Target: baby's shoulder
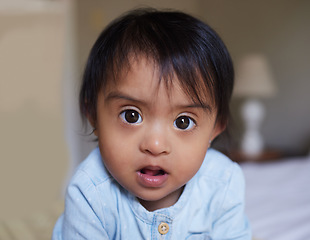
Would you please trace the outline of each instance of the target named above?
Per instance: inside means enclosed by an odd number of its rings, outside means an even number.
[[[81,181],[81,179],[82,179],[90,181],[96,186],[106,181],[111,179],[111,177],[109,173],[105,167],[102,160],[99,148],[97,146],[96,148],[92,150],[85,160],[81,162],[81,163],[78,167],[76,172],[72,180],[77,180]]]
[[[232,160],[222,153],[214,149],[210,148],[207,152],[203,163],[199,171],[199,176],[204,177],[215,180],[216,181],[225,182],[229,181],[232,175],[233,174],[237,174],[241,173],[241,170],[238,164],[232,161]]]

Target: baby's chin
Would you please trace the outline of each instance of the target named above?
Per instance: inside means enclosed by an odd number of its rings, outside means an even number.
[[[144,206],[147,210],[152,211],[154,211],[158,209],[167,208],[173,206],[178,200],[183,191],[184,186],[171,193],[167,194],[161,194],[157,191],[156,190],[158,189],[153,189],[154,191],[150,193],[140,194],[136,196],[139,201],[143,207]]]

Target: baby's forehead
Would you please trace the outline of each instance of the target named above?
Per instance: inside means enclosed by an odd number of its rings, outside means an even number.
[[[170,91],[171,92],[172,88],[178,88],[179,91],[181,91],[196,104],[204,105],[206,102],[214,104],[213,93],[213,89],[210,89],[201,75],[196,68],[190,75],[190,77],[184,76],[176,71],[171,63],[166,62],[162,63],[151,57],[143,55],[136,55],[127,57],[127,61],[123,61],[122,64],[118,64],[117,67],[114,66],[110,68],[115,70],[108,75],[105,86],[103,86],[105,92],[109,92],[115,90],[123,86],[124,81],[127,80],[127,76],[138,71],[145,71],[145,67],[149,69],[152,76],[151,78],[152,84],[157,86],[158,90],[163,84],[166,89],[169,96]]]

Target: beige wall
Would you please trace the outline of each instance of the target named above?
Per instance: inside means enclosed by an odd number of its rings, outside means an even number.
[[[36,213],[47,209],[61,197],[62,187],[66,172],[68,161],[67,149],[64,136],[63,101],[63,89],[62,84],[64,41],[64,14],[60,11],[47,11],[41,10],[37,12],[25,12],[1,9],[0,14],[0,115],[1,122],[0,127],[0,187],[1,191],[0,206],[0,220],[19,217]]]
[[[140,0],[117,0],[113,1],[105,0],[96,0],[88,1],[78,0],[78,13],[77,17],[78,29],[78,37],[79,47],[82,64],[84,63],[89,51],[89,49],[98,36],[104,26],[105,26],[111,21],[123,13],[133,8],[142,7],[172,8],[182,10],[196,15],[199,11],[199,0],[193,0],[190,1],[186,0]]]
[[[220,33],[227,45],[236,64],[245,54],[258,53],[263,53],[268,59],[277,85],[278,91],[277,96],[265,100],[267,114],[262,127],[262,133],[266,142],[266,147],[278,149],[287,152],[295,154],[303,154],[308,152],[310,148],[310,110],[309,106],[310,100],[310,49],[309,45],[310,41],[310,1],[301,0],[291,1],[276,0],[272,1],[265,0],[261,1],[245,1],[241,0],[229,1],[219,1],[201,0],[200,14],[204,13],[203,18],[207,21]],[[239,100],[234,99],[233,104],[233,114],[236,120],[237,132],[234,137],[238,139],[242,130],[242,124],[239,120]]]

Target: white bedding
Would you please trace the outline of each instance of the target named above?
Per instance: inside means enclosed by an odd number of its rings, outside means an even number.
[[[284,161],[263,164],[247,163],[241,164],[245,177],[247,186],[246,189],[246,211],[252,226],[254,238],[265,240],[310,240],[310,157],[302,158],[291,158]]]

